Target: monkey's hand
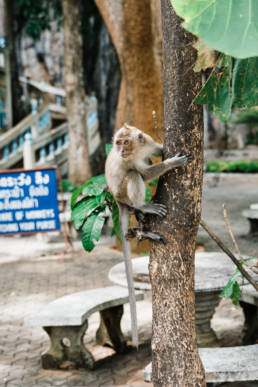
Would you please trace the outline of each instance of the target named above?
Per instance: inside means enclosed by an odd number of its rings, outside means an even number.
[[[177,155],[171,158],[166,159],[164,162],[169,168],[173,168],[182,166],[191,161],[192,161],[193,158],[192,157],[190,154],[184,155],[183,155],[180,153],[177,154]]]

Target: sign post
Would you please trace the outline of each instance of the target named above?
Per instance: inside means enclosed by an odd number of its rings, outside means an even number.
[[[0,235],[7,234],[21,234],[60,230],[60,226],[58,204],[57,195],[56,172],[54,167],[43,168],[30,170],[16,170],[0,171]]]

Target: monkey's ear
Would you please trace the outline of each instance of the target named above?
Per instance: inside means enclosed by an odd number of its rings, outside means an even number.
[[[132,128],[125,122],[123,126],[127,129],[130,130]]]
[[[141,132],[138,136],[139,142],[144,143],[145,143],[145,141],[144,137],[142,133]]]

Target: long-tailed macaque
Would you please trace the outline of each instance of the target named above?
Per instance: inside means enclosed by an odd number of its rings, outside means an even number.
[[[126,237],[128,232],[129,218],[129,209],[133,209],[139,211],[149,214],[153,214],[162,217],[166,215],[166,206],[154,202],[145,203],[145,186],[144,181],[149,181],[162,175],[173,168],[182,166],[188,162],[191,156],[178,154],[175,156],[157,164],[151,165],[150,160],[151,156],[158,156],[162,155],[163,148],[162,144],[156,143],[151,137],[135,127],[124,124],[116,133],[114,137],[112,149],[106,161],[105,174],[108,188],[113,195],[118,205],[119,209],[121,235],[129,294],[131,316],[132,332],[132,341],[133,345],[138,346],[137,322],[136,311],[136,304],[133,283],[133,275],[131,259],[130,244]]]

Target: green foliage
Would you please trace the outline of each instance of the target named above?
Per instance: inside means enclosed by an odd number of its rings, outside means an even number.
[[[119,215],[119,210],[114,198],[111,193],[107,192],[107,187],[105,177],[102,173],[102,175],[94,176],[78,188],[73,191],[71,201],[72,216],[71,217],[74,222],[74,226],[76,230],[81,230],[81,238],[84,249],[89,252],[95,247],[94,241],[98,241],[102,231],[107,211],[108,208],[112,214],[113,228],[111,232],[112,235],[117,235],[117,236],[121,242]],[[151,201],[151,194],[149,189],[146,185],[146,201]]]
[[[238,160],[236,161],[223,161],[207,162],[206,165],[206,169],[205,167],[206,172],[231,172],[252,173],[257,173],[258,171],[258,161],[248,160]]]
[[[109,154],[112,148],[112,144],[107,144],[105,146],[105,150],[107,156]]]
[[[247,136],[246,143],[247,144],[258,145],[258,130],[257,130],[253,132],[248,134]]]
[[[232,73],[232,60],[229,56],[222,55],[217,62],[216,65],[206,83],[197,97],[196,96],[195,102],[198,104],[207,104],[209,110],[213,110],[215,114],[220,114],[221,119],[225,120],[229,118],[231,112],[232,104],[232,97],[230,93]]]
[[[239,112],[238,115],[237,119],[231,121],[234,123],[249,124],[250,124],[254,126],[258,126],[258,109],[249,109],[251,110],[247,110]]]
[[[244,278],[242,274],[239,270],[240,269],[236,269],[234,273],[223,290],[220,295],[221,297],[225,297],[227,299],[231,298],[234,304],[235,305],[239,305],[239,299],[241,294],[241,290],[238,282]],[[241,261],[239,261],[240,265],[243,265],[245,262],[254,260],[256,258],[252,257],[247,257],[249,258],[246,258]]]
[[[233,93],[232,102],[232,106],[240,108],[249,108],[253,106],[258,105],[258,57],[241,60],[237,59],[234,63],[233,76],[232,95]],[[258,19],[258,13],[257,16]],[[257,44],[258,47],[258,41]]]
[[[221,293],[220,296],[223,297],[223,296],[227,299],[231,298],[234,304],[237,305],[239,304],[240,290],[239,283],[238,285],[238,280],[242,279],[244,277],[243,276],[237,268],[236,270]]]
[[[237,58],[244,58],[258,56],[258,24],[257,20],[258,10],[258,4],[257,0],[239,0],[235,1],[229,0],[170,0],[174,9],[179,16],[184,19],[183,27],[200,38],[210,47],[216,50]]]
[[[157,188],[158,183],[159,179],[160,178],[156,178],[154,179],[148,183],[151,187]]]
[[[93,243],[94,240],[98,241],[100,237],[101,233],[104,223],[105,220],[103,216],[105,215],[105,211],[98,211],[100,212],[94,211],[91,215],[87,217],[82,227],[82,231],[81,238],[84,249],[89,252],[93,250],[95,246],[94,241]]]
[[[62,189],[67,192],[72,192],[77,188],[74,185],[70,183],[67,179],[63,179],[62,182]]]
[[[207,104],[209,110],[213,110],[215,114],[220,115],[221,120],[225,121],[229,119],[234,107],[241,108],[247,108],[258,105],[258,57],[240,60],[234,60],[230,56],[222,55],[218,60],[206,83],[197,97],[196,97],[195,102],[199,104]]]
[[[18,18],[20,23],[25,27],[25,31],[32,39],[36,40],[40,39],[41,32],[45,30],[50,29],[50,24],[52,20],[56,20],[59,27],[62,22],[62,13],[61,0],[18,0]]]
[[[111,212],[116,211],[116,204],[114,200],[112,202],[110,193],[106,192],[106,183],[104,174],[92,178],[73,192],[71,201],[72,217],[76,230],[82,230],[81,237],[83,246],[86,251],[91,251],[95,246],[94,241],[98,241],[100,237],[105,220],[106,209],[109,207]],[[80,196],[84,196],[81,199]]]
[[[150,188],[149,190],[148,186],[146,186],[145,201],[148,202],[152,199],[150,198],[152,198]]]
[[[198,56],[194,67],[194,72],[198,72],[202,70],[204,71],[209,68],[213,68],[215,64],[216,60],[216,52],[208,46],[200,39],[198,39],[194,45],[192,46],[196,48]]]

